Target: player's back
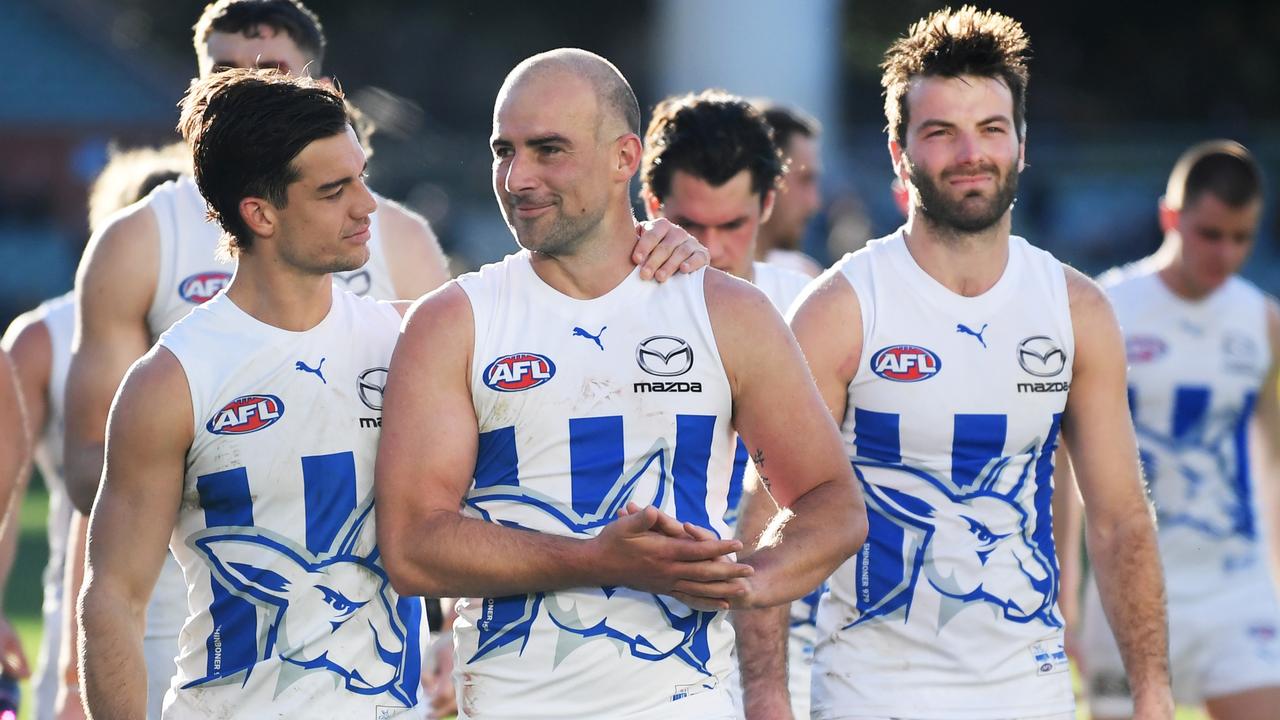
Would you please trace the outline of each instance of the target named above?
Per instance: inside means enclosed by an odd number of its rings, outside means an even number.
[[[179,359],[190,386],[196,434],[188,454],[182,506],[170,546],[187,580],[190,615],[182,629],[177,674],[166,699],[166,717],[229,716],[333,717],[391,717],[418,702],[420,600],[398,597],[390,587],[375,548],[372,479],[386,370],[401,318],[392,306],[360,298],[334,288],[330,314],[310,331],[292,332],[266,325],[243,312],[224,294],[198,308],[163,336],[159,342]]]
[[[1057,601],[1058,573],[1051,526],[1052,456],[1071,379],[1074,342],[1063,267],[1049,255],[1013,236],[1004,273],[992,288],[978,297],[961,297],[940,284],[914,262],[900,231],[844,258],[837,266],[857,293],[863,325],[861,362],[850,385],[842,429],[868,504],[869,532],[865,547],[833,574],[819,610],[813,696],[814,717],[834,718],[858,715],[969,719],[1070,713],[1073,704]]]
[[[480,433],[475,480],[465,499],[465,512],[474,517],[546,533],[586,538],[596,535],[628,501],[656,506],[673,517],[728,535],[723,519],[734,438],[730,389],[715,343],[703,293],[704,271],[678,276],[663,284],[641,281],[636,270],[606,296],[584,302],[560,294],[537,277],[525,252],[457,280],[470,300],[476,323],[471,385]],[[619,587],[592,587],[519,596],[463,601],[456,629],[462,711],[464,717],[562,718],[566,717],[721,718],[732,712],[724,687],[734,673],[730,657],[733,635],[723,613],[695,612],[675,599]]]
[[[1249,424],[1271,357],[1267,328],[1265,295],[1249,281],[1235,276],[1207,297],[1193,302],[1176,296],[1161,279],[1149,260],[1110,272],[1100,279],[1113,303],[1125,335],[1129,366],[1129,398],[1144,470],[1159,519],[1158,531],[1170,599],[1213,595],[1242,577],[1265,572],[1265,555],[1259,543],[1258,511],[1249,459]]]

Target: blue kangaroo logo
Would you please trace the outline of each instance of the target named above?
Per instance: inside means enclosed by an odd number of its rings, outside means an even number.
[[[543,609],[562,634],[576,637],[580,643],[606,639],[625,649],[634,657],[657,662],[673,656],[704,674],[711,675],[706,665],[711,659],[704,640],[716,613],[696,611],[669,597],[620,587],[597,587],[490,600],[485,602],[523,603],[518,612],[510,612],[510,620],[481,631],[481,641],[470,663],[488,656],[524,649],[534,620]],[[488,521],[546,531],[549,527],[562,526],[577,535],[592,534],[615,519],[618,511],[632,501],[641,506],[661,506],[673,492],[673,479],[667,461],[671,449],[661,437],[641,459],[623,472],[604,495],[596,508],[586,512],[577,511],[569,503],[525,487],[501,486],[473,489],[465,503]],[[493,517],[488,507],[504,512],[501,521]],[[512,502],[520,506],[514,512]]]
[[[1219,422],[1215,433],[1207,418],[1177,438],[1162,434],[1140,422],[1135,423],[1144,467],[1148,477],[1160,479],[1151,483],[1151,492],[1161,528],[1183,526],[1212,538],[1223,539],[1238,536],[1253,538],[1256,534],[1247,497],[1241,493],[1232,480],[1239,461],[1235,436],[1229,423]]]
[[[599,332],[594,335],[580,327],[575,326],[573,329],[572,336],[577,337],[582,337],[593,341],[603,352],[603,346],[600,338],[605,330],[607,329],[607,326],[603,326]]]
[[[298,371],[314,374],[321,379],[322,383],[328,385],[322,373],[322,366],[327,358],[322,358],[319,364],[314,368],[307,366],[304,361],[300,360],[295,363],[295,369]]]
[[[987,347],[982,336],[988,326],[985,322],[977,332],[973,330],[961,323],[956,325],[956,331],[960,333],[970,335],[974,337],[979,341],[983,348]]]
[[[407,647],[408,633],[396,611],[396,599],[384,570],[378,564],[376,547],[365,556],[356,549],[372,511],[371,500],[358,507],[327,553],[314,554],[284,537],[261,528],[212,528],[193,535],[188,541],[210,567],[214,578],[233,594],[268,610],[271,617],[265,647],[259,649],[258,658],[277,656],[282,662],[310,671],[327,671],[343,679],[346,690],[367,696],[388,693],[410,707],[415,703],[418,677],[404,677],[408,654],[418,651]],[[195,680],[190,686],[202,684],[215,678]]]
[[[1009,459],[997,460],[975,486],[956,492],[926,472],[897,464],[857,461],[855,471],[873,508],[903,528],[914,528],[902,550],[905,559],[914,560],[913,576],[853,622],[851,626],[909,605],[918,589],[916,579],[921,572],[932,588],[943,596],[964,602],[985,602],[999,607],[1005,619],[1021,623],[1038,621],[1052,628],[1062,627],[1053,610],[1057,584],[1056,571],[1045,553],[1030,539],[1029,518],[1019,501],[1028,473],[1025,469],[1013,486],[1003,493],[995,488]],[[863,470],[876,468],[875,476],[885,478],[885,471],[914,476],[892,483],[908,490],[869,482]]]

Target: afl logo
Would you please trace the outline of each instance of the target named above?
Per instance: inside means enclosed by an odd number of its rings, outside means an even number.
[[[1051,377],[1060,374],[1066,366],[1066,354],[1051,337],[1041,335],[1026,338],[1019,343],[1017,350],[1017,358],[1020,365],[1025,372],[1038,377]]]
[[[1160,337],[1136,335],[1126,339],[1126,352],[1129,362],[1136,364],[1152,362],[1162,357],[1167,351],[1166,343]]]
[[[193,304],[202,304],[212,298],[228,284],[231,278],[230,273],[211,271],[196,274],[186,278],[178,285],[178,291],[182,299]]]
[[[880,377],[897,382],[917,382],[931,378],[940,371],[941,361],[938,355],[932,351],[920,346],[910,345],[897,345],[884,348],[876,352],[871,359],[871,370]]]
[[[282,401],[277,396],[266,394],[256,394],[238,397],[225,405],[207,422],[206,428],[210,433],[224,435],[242,435],[262,430],[278,421],[283,415],[285,407]]]
[[[648,337],[637,346],[636,358],[640,368],[649,374],[662,377],[672,377],[686,374],[692,367],[694,358],[691,346],[682,338],[664,335]]]
[[[497,358],[484,370],[483,379],[486,386],[498,392],[516,392],[530,389],[548,382],[555,375],[555,365],[548,357],[537,354],[529,353],[517,353]]]

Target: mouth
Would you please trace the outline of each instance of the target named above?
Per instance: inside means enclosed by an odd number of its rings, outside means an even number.
[[[994,181],[993,175],[987,174],[980,174],[978,175],[963,175],[953,176],[947,180],[953,186],[963,188],[971,188],[987,184]]]
[[[363,244],[368,242],[371,236],[370,225],[365,225],[356,232],[343,236],[343,240],[346,242],[356,244]]]
[[[535,218],[547,213],[554,207],[554,203],[549,203],[536,204],[532,203],[516,204],[511,207],[516,218],[526,220]]]

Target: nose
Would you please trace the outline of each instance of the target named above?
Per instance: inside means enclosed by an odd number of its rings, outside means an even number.
[[[954,144],[957,162],[961,164],[972,164],[977,162],[982,155],[978,139],[974,134],[965,132],[958,133]]]
[[[514,153],[500,163],[498,172],[502,174],[503,186],[508,193],[519,193],[533,189],[536,185],[536,181],[532,163],[529,159],[520,157],[518,153]]]
[[[377,201],[372,192],[362,178],[357,183],[359,195],[358,202],[353,205],[353,211],[354,217],[359,218],[365,217],[373,213],[377,208]]]

